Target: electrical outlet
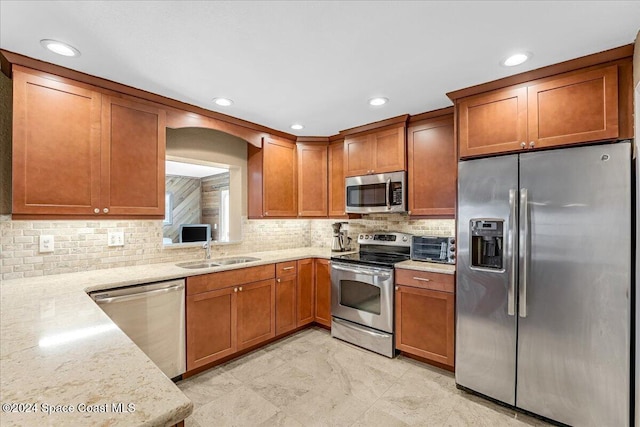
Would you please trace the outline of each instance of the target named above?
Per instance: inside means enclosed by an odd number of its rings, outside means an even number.
[[[124,246],[124,232],[122,231],[116,231],[112,232],[108,232],[108,246],[112,247],[115,246]]]
[[[54,252],[54,236],[52,235],[41,235],[39,239],[39,252],[42,253]]]

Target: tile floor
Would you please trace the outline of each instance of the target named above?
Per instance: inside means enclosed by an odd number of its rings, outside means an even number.
[[[427,426],[548,426],[544,422],[515,412],[456,389],[453,374],[402,356],[389,359],[332,338],[328,332],[320,328],[310,328],[206,372],[179,382],[178,387],[194,402],[194,412],[185,422],[186,427],[231,426],[400,426],[408,425]]]

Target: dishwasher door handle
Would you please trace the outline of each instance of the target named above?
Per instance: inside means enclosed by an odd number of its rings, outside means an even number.
[[[106,304],[116,302],[120,302],[134,300],[144,298],[155,295],[162,294],[174,291],[178,291],[184,289],[184,284],[176,285],[160,289],[140,292],[131,294],[112,297],[98,298],[94,301],[98,304]]]

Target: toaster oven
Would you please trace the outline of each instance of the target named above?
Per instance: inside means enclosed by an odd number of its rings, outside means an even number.
[[[412,236],[411,253],[411,260],[455,264],[456,254],[455,241],[454,237],[420,236]]]

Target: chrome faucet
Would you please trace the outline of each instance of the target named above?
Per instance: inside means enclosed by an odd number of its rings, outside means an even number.
[[[202,247],[204,250],[205,248],[205,259],[211,259],[211,253],[210,246],[210,242],[205,242]]]

